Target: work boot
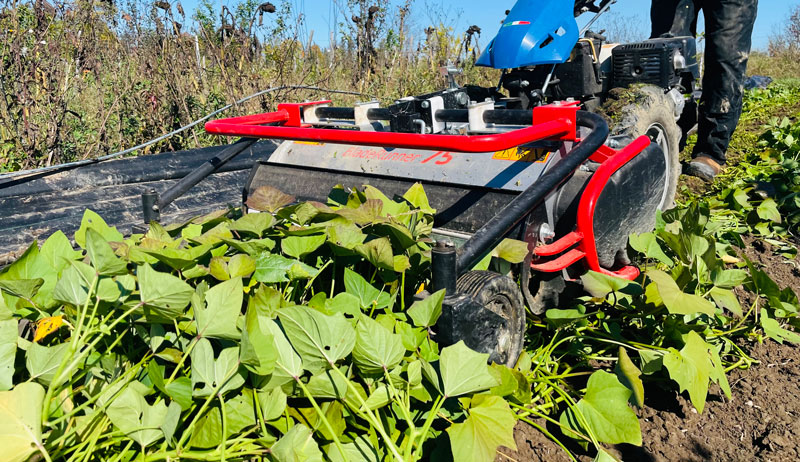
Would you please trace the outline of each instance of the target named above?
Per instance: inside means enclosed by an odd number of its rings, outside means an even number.
[[[717,161],[710,157],[705,155],[699,155],[686,164],[683,169],[683,173],[688,175],[697,177],[707,182],[712,182],[715,176],[722,170],[722,166]]]

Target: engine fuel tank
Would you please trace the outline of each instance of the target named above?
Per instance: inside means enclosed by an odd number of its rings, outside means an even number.
[[[550,0],[540,1],[520,0],[513,6],[494,39],[476,61],[477,65],[501,69],[507,69],[544,64],[556,64],[566,62],[579,37],[579,31],[573,12],[574,3],[561,0]]]

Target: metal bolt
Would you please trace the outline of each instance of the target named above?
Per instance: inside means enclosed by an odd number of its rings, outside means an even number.
[[[442,239],[444,240],[439,240],[435,241],[434,248],[438,250],[442,250],[454,248],[455,246],[451,240],[447,239]]]
[[[548,223],[543,223],[539,229],[539,237],[543,242],[547,242],[551,241],[555,236],[555,232]]]
[[[424,101],[422,101],[421,106],[422,108],[427,109],[430,107],[430,102],[426,100]]]
[[[530,84],[530,82],[526,80],[522,80],[520,84],[522,88],[527,88]]]
[[[469,103],[469,97],[466,93],[462,92],[457,95],[457,101],[460,105],[465,106]]]
[[[673,65],[676,70],[681,70],[686,68],[686,60],[682,54],[681,54],[678,50],[673,57]]]

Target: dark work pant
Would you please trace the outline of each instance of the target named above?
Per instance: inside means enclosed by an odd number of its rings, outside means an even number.
[[[702,81],[702,94],[699,105],[698,138],[693,155],[706,154],[721,163],[725,163],[725,154],[741,113],[742,107],[743,85],[751,43],[752,31],[757,12],[757,0],[652,0],[651,8],[652,38],[668,33],[674,36],[695,36],[698,14],[702,9],[705,20],[705,38],[704,69]]]

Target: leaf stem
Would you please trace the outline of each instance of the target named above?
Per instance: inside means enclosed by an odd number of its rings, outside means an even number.
[[[201,337],[197,334],[192,340],[186,350],[182,355],[179,361],[170,375],[169,379],[165,382],[165,386],[169,384],[175,380],[177,374],[185,362],[187,357],[189,357],[193,349]]]
[[[557,379],[563,379],[567,378],[583,376],[587,375],[591,375],[594,371],[582,371],[580,372],[572,372],[555,375],[549,375],[543,378],[539,378],[537,377],[529,379],[535,382],[546,382],[550,380]]]
[[[67,368],[63,370],[61,374],[56,374],[51,384],[62,380],[61,375],[69,374],[73,368],[82,361],[92,351],[99,341],[103,339],[105,335],[101,334],[85,347],[77,357],[71,362]],[[140,304],[131,308],[121,315],[113,322],[108,327],[108,331],[110,331],[118,324],[124,320],[137,309],[142,305]]]
[[[427,434],[441,407],[446,399],[446,396],[439,395],[435,400],[433,405],[419,434],[419,442],[417,445],[418,450],[422,449],[424,442],[427,438]],[[414,460],[419,459],[420,456],[419,453],[411,453],[415,455]]]
[[[253,390],[252,396],[253,394],[254,407],[255,407],[259,425],[263,436],[268,435],[265,422],[262,408],[258,398],[258,390]]]
[[[573,410],[575,416],[578,420],[579,425],[583,427],[594,446],[599,448],[600,447],[596,437],[591,430],[585,417],[581,411],[577,406],[577,402],[567,393],[559,387],[555,386],[552,388],[566,400],[568,407]]]
[[[220,453],[218,449],[211,451],[181,451],[177,450],[162,452],[149,455],[145,458],[145,462],[171,461],[182,460],[215,461],[219,461]],[[252,450],[243,451],[227,454],[231,459],[239,459],[257,457],[264,457],[268,450],[254,449]]]
[[[222,381],[221,380],[205,400],[198,411],[193,418],[188,427],[184,430],[178,443],[176,446],[177,453],[180,454],[182,448],[186,441],[193,432],[194,427],[201,417],[211,401],[235,374],[238,370],[238,364],[237,367],[233,367],[226,375]]]
[[[217,395],[220,405],[221,411],[222,429],[220,449],[221,454],[220,457],[220,462],[225,462],[226,436],[227,438],[227,420],[224,400],[220,394]]]
[[[302,296],[303,297],[305,296],[312,285],[317,278],[328,266],[332,264],[333,260],[333,259],[326,261],[326,263],[320,268],[318,268],[317,272],[307,283],[303,293]],[[298,303],[300,302],[299,300]]]
[[[575,430],[565,426],[558,421],[549,416],[532,409],[526,408],[518,405],[514,403],[510,403],[512,407],[525,411],[527,414],[525,415],[533,415],[537,417],[545,420],[557,426],[564,432],[569,432],[577,438],[582,439],[588,442],[593,442],[590,438],[583,434]],[[521,420],[525,418],[525,416],[521,416],[517,413],[517,418]],[[525,421],[529,424],[531,422]]]
[[[86,296],[86,300],[80,311],[78,321],[72,335],[67,353],[62,357],[57,370],[53,378],[47,388],[43,405],[41,421],[43,426],[47,424],[50,414],[50,406],[53,394],[56,388],[60,386],[61,376],[70,358],[76,353],[83,322],[85,318],[89,303],[95,291],[95,287],[98,283],[99,275],[96,273],[92,283],[90,286]]]
[[[320,407],[307,388],[302,382],[299,377],[293,377],[295,381],[301,389],[306,397],[309,401],[325,427],[330,433],[337,448],[344,460],[348,459],[341,442],[325,414]],[[284,369],[288,374],[290,372],[284,368]]]
[[[123,450],[119,452],[109,462],[119,462],[130,449],[134,442],[133,440],[129,440],[128,443]]]
[[[746,313],[733,328],[733,330],[737,330],[749,317],[752,312],[757,308],[759,298],[757,295],[755,299]]]
[[[83,403],[76,407],[70,412],[65,414],[60,417],[49,422],[48,425],[54,427],[63,421],[71,418],[84,409],[92,404],[104,395],[102,393],[98,393],[91,397]],[[106,386],[110,389],[114,387],[122,380],[130,381],[131,378],[127,376],[138,374],[143,364],[149,360],[151,356],[147,355],[138,363],[130,368],[126,369],[125,373]],[[120,387],[112,397],[107,400],[106,404],[95,409],[92,416],[99,412],[103,411],[107,405],[111,403],[115,397],[119,395],[123,391],[124,387]],[[65,438],[69,434],[65,434],[58,438],[53,444]]]
[[[363,409],[363,413],[367,416],[367,420],[373,425],[384,440],[386,444],[389,448],[396,460],[402,462],[403,460],[395,443],[391,439],[380,422],[372,413],[367,406],[366,403],[359,392],[348,378],[338,369],[338,368],[335,367],[331,368],[342,377],[345,378],[348,387],[356,397],[357,400]],[[356,413],[361,413],[360,409],[356,409]]]
[[[396,389],[392,383],[386,367],[383,367],[383,372],[393,400],[399,403],[404,418],[407,422],[411,430],[415,432],[415,427],[413,423],[413,420],[408,409],[404,405],[404,401],[399,397],[399,393]]]

